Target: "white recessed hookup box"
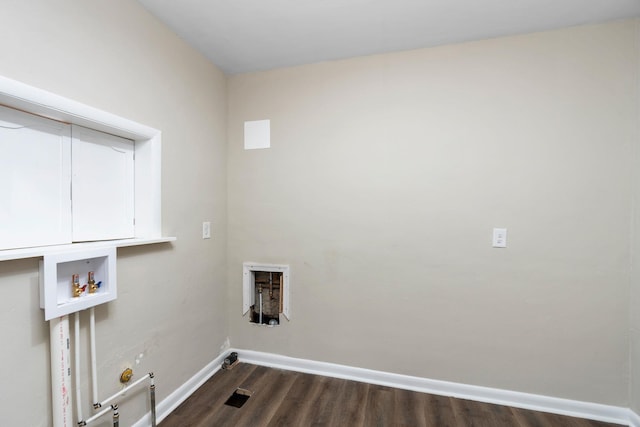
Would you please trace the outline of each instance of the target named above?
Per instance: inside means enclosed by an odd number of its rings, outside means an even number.
[[[40,305],[45,311],[45,320],[49,320],[111,301],[116,299],[117,295],[116,268],[116,247],[103,248],[46,254],[40,262]],[[91,271],[96,285],[92,288],[89,275]],[[74,275],[77,275],[78,283],[74,285]]]

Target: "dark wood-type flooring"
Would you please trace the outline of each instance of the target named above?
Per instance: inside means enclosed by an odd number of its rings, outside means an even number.
[[[364,426],[422,427],[475,426],[500,427],[619,427],[619,425],[477,402],[410,391],[340,379],[331,378],[240,363],[229,371],[220,370],[162,422],[159,427],[215,427],[219,426],[248,427],[268,426],[273,427],[341,426],[350,427]],[[254,392],[241,409],[223,404],[238,387]]]

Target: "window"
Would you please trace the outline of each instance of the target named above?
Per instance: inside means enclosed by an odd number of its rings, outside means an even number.
[[[45,245],[42,233],[53,230],[52,224],[64,226],[70,222],[60,216],[60,222],[52,220],[50,226],[41,226],[36,222],[9,210],[13,217],[23,218],[23,233],[11,232],[23,238],[29,234],[36,234],[38,243],[30,243],[28,247],[21,249],[8,249],[0,250],[0,261],[36,257],[62,249],[67,250],[74,250],[81,244],[85,250],[91,247],[112,246],[121,247],[175,241],[175,237],[162,236],[161,223],[161,132],[156,129],[8,78],[0,76],[0,105],[36,115],[42,118],[52,119],[49,123],[57,126],[72,127],[80,126],[123,138],[132,141],[135,164],[133,181],[135,217],[133,238],[128,238],[90,243],[67,243],[60,245],[50,242]],[[42,190],[41,195],[31,195],[29,201],[33,204],[25,207],[36,211],[44,209],[42,200],[38,200],[39,196],[46,196],[51,194]],[[3,184],[0,188],[2,198],[6,199],[7,185]],[[6,227],[0,230],[0,244],[7,235]],[[0,215],[7,216],[7,205],[0,205]],[[2,152],[0,156],[5,160],[2,165],[13,164]],[[22,209],[18,209],[23,216],[29,214]],[[16,247],[18,246],[1,244],[0,247]],[[18,194],[30,194],[19,190]],[[65,134],[68,141],[70,134]],[[63,149],[66,142],[61,142]],[[64,186],[58,191],[65,191]],[[49,212],[54,210],[49,206]],[[33,181],[20,181],[24,183]]]
[[[0,107],[0,216],[0,250],[87,241],[134,238],[134,141],[80,126],[63,123],[4,107]]]

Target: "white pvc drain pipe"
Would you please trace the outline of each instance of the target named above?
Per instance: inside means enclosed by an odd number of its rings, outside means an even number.
[[[70,427],[74,425],[72,412],[73,402],[72,395],[70,349],[69,322],[68,314],[59,318],[50,319],[51,373],[52,391],[53,427]]]
[[[114,403],[84,420],[81,408],[82,402],[80,374],[80,317],[78,312],[75,312],[74,338],[76,370],[77,416],[78,421],[74,423],[73,407],[71,369],[69,321],[68,315],[49,320],[50,329],[52,401],[53,427],[86,426],[109,412],[113,410],[113,427],[119,426],[119,418],[118,405]],[[98,400],[95,337],[95,314],[92,306],[90,313],[91,365],[93,384],[94,409],[98,410],[125,394],[129,390],[139,385],[148,379],[151,408],[151,421],[152,427],[156,426],[155,385],[153,372],[149,373],[101,402]]]

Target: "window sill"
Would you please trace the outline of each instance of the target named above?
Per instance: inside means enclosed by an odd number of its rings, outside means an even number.
[[[28,258],[41,257],[46,254],[85,249],[92,249],[106,247],[123,247],[145,245],[150,244],[171,242],[176,240],[176,237],[161,237],[157,238],[136,238],[128,239],[93,242],[77,243],[61,245],[26,248],[16,249],[0,250],[0,261],[4,261],[22,259]]]

